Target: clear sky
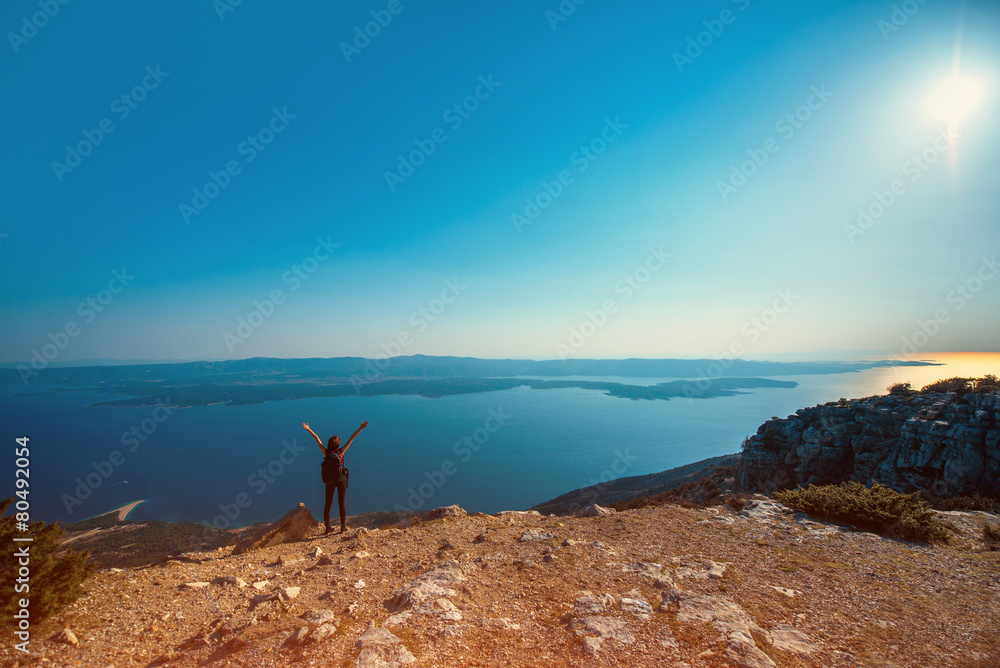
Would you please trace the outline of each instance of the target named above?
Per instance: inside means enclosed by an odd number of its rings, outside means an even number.
[[[207,359],[412,354],[545,358],[715,356],[735,349],[744,357],[827,349],[999,351],[1000,254],[1000,5],[992,1],[631,2],[610,0],[448,3],[418,0],[336,3],[191,2],[166,3],[17,1],[0,9],[4,127],[0,168],[5,204],[0,226],[0,301],[3,311],[0,362],[93,359]]]

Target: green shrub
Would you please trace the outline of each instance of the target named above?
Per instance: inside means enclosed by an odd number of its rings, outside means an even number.
[[[996,375],[992,374],[986,374],[983,378],[973,379],[973,390],[978,393],[992,391],[996,391],[1000,390],[1000,381]]]
[[[871,488],[852,481],[835,485],[799,487],[795,489],[776,492],[775,497],[778,501],[795,509],[817,516],[846,522],[867,530],[899,538],[924,542],[947,541],[948,531],[940,524],[919,493],[903,494],[876,482]]]
[[[923,387],[920,392],[924,394],[937,392],[940,393],[954,392],[961,396],[968,391],[973,381],[971,378],[954,377],[946,379],[940,380]]]
[[[948,511],[968,511],[975,510],[996,513],[998,504],[996,500],[985,496],[977,492],[970,496],[955,496],[939,500],[934,504],[937,509]]]
[[[83,582],[94,570],[96,566],[88,560],[88,552],[76,552],[70,549],[63,550],[60,540],[64,532],[61,526],[55,523],[31,522],[27,531],[16,531],[16,521],[14,515],[0,517],[0,543],[5,547],[0,557],[0,613],[5,623],[14,623],[14,612],[20,608],[18,601],[23,598],[29,599],[30,620],[34,623],[42,621],[81,596]],[[15,551],[26,545],[29,549],[29,564],[30,574],[26,583],[17,583],[20,557],[15,555]],[[11,497],[0,502],[0,515],[5,515],[15,498]],[[28,592],[15,592],[17,584],[28,584]],[[33,542],[14,542],[14,537],[31,537]]]
[[[910,382],[901,382],[890,385],[887,390],[890,395],[903,396],[909,396],[916,393]]]
[[[741,493],[732,493],[734,494],[729,494],[723,497],[723,501],[732,509],[736,512],[742,511],[745,507],[750,498],[748,495]]]
[[[987,549],[994,551],[1000,549],[1000,528],[992,525],[984,521],[982,526],[984,543]]]

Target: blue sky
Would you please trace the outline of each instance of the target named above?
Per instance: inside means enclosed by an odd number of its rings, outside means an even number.
[[[373,356],[385,352],[540,358],[717,356],[737,346],[744,357],[832,348],[888,351],[999,350],[1000,283],[994,258],[1000,251],[1000,95],[1000,8],[993,2],[762,2],[652,3],[602,1],[438,3],[419,1],[272,5],[253,3],[48,3],[9,2],[0,13],[6,43],[0,62],[5,98],[2,175],[7,203],[0,227],[1,301],[5,319],[0,362],[92,359],[219,359],[252,357]],[[934,96],[957,70],[966,88]],[[965,109],[941,111],[955,97],[970,98]]]

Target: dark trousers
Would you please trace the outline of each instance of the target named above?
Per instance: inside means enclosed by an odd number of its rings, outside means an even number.
[[[346,495],[347,483],[345,481],[338,485],[326,484],[325,489],[324,522],[325,526],[329,528],[329,518],[334,492],[335,489],[337,492],[340,518],[342,528],[346,523],[345,496]]]

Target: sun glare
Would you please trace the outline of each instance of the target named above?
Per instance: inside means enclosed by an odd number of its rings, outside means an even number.
[[[977,109],[983,97],[985,86],[983,82],[973,77],[957,75],[935,87],[928,101],[930,111],[936,118],[943,119],[951,126],[957,125],[960,120]]]

